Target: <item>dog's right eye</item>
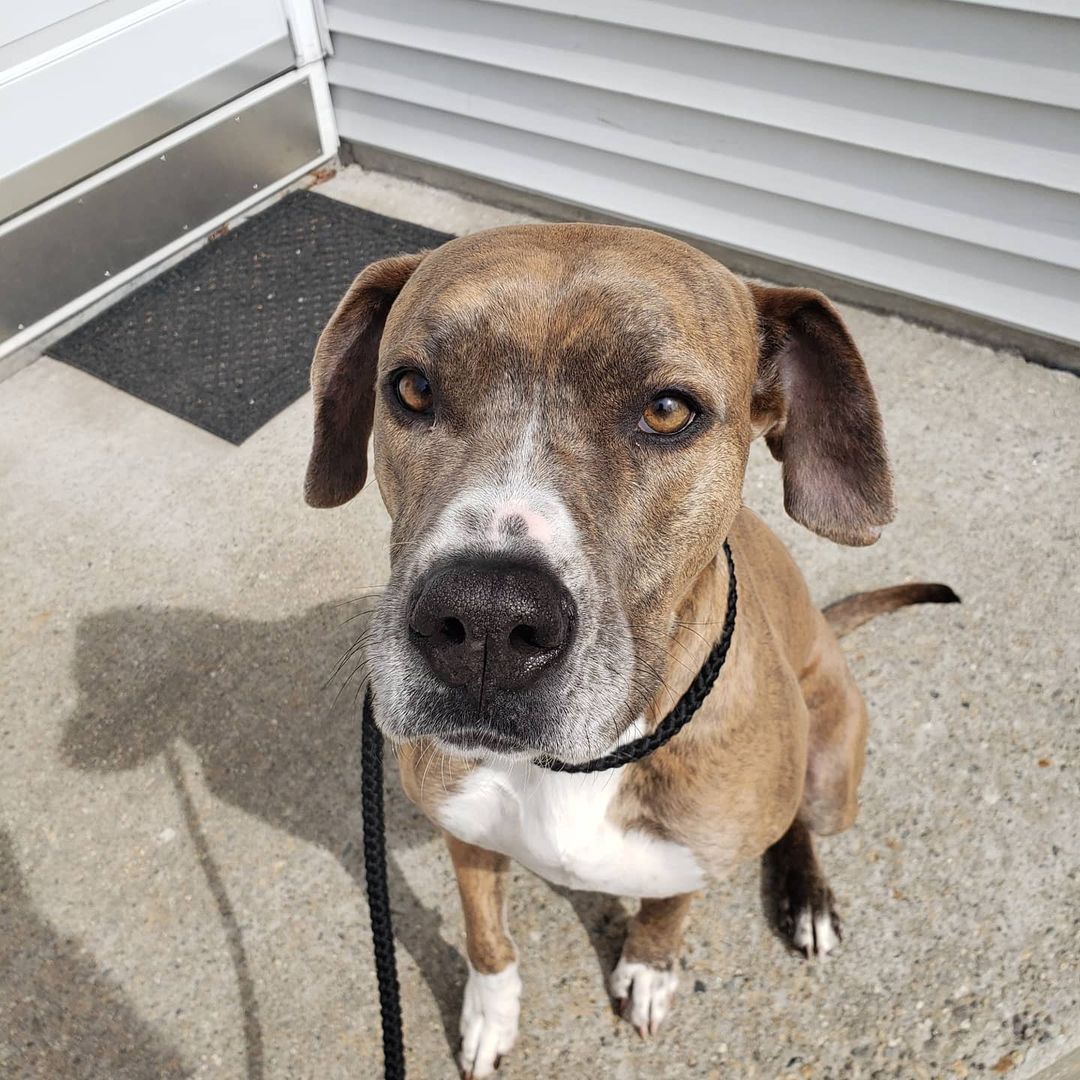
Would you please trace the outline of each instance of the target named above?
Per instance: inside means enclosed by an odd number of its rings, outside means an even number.
[[[656,435],[674,435],[686,429],[696,418],[696,411],[685,398],[673,392],[664,392],[650,401],[643,412],[638,424],[639,430]]]
[[[426,414],[431,412],[433,405],[433,395],[430,383],[426,377],[419,371],[415,369],[408,369],[398,374],[394,381],[394,388],[398,401],[409,411],[420,414]]]

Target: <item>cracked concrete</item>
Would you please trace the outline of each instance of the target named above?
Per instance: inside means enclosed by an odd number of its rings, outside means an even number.
[[[387,520],[374,488],[342,511],[312,512],[300,500],[311,404],[298,401],[238,449],[44,357],[0,384],[0,554],[5,615],[0,631],[0,1075],[16,1077],[370,1077],[378,1067],[378,1018],[359,862],[357,683],[323,685],[352,636],[347,619],[386,572]],[[899,518],[876,547],[851,551],[815,538],[782,516],[777,468],[758,448],[744,495],[788,541],[821,603],[853,590],[917,578],[948,581],[964,597],[962,606],[903,611],[858,631],[844,645],[871,706],[873,728],[860,822],[821,848],[847,927],[841,952],[815,968],[792,958],[767,929],[752,865],[696,903],[675,1010],[660,1037],[646,1044],[612,1016],[601,978],[616,956],[627,907],[615,899],[563,891],[516,871],[510,911],[525,983],[521,1039],[502,1069],[507,1080],[588,1073],[593,1077],[929,1077],[1078,1075],[1065,1056],[1080,1045],[1080,599],[1077,576],[1080,379],[885,316],[845,309],[882,401],[898,482]],[[464,975],[461,919],[447,857],[389,777],[391,872],[411,1076],[453,1076],[451,1050]],[[352,168],[319,190],[453,232],[518,219],[516,215]]]

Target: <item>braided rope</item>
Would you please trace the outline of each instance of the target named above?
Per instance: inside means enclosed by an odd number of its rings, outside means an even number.
[[[654,731],[619,747],[605,755],[587,762],[574,764],[547,757],[533,759],[535,765],[557,772],[570,773],[591,773],[621,767],[640,760],[668,742],[687,724],[707,697],[726,660],[735,628],[737,601],[737,588],[733,558],[729,544],[725,541],[723,547],[729,570],[729,582],[725,618],[721,634],[695,678],[676,704]]]
[[[400,996],[388,889],[384,821],[382,736],[374,722],[372,693],[369,685],[363,704],[361,793],[365,874],[382,1023],[385,1080],[406,1080]],[[639,760],[666,743],[686,725],[703,703],[725,663],[735,628],[737,593],[734,561],[727,541],[722,546],[728,563],[729,579],[726,613],[721,635],[692,683],[654,731],[589,762],[575,764],[540,757],[533,763],[553,771],[571,773],[589,773],[620,767]]]
[[[405,1080],[405,1066],[399,984],[396,970],[395,951],[388,889],[384,822],[382,736],[374,721],[371,690],[369,686],[363,704],[361,797],[365,872],[373,948],[380,1001],[385,1080]]]

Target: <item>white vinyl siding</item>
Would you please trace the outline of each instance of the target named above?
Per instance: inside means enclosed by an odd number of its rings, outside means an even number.
[[[779,0],[769,4],[734,0],[330,0],[326,12],[336,51],[328,67],[341,137],[603,212],[650,223],[758,255],[918,297],[1067,341],[1080,341],[1080,0],[976,4],[961,0]]]

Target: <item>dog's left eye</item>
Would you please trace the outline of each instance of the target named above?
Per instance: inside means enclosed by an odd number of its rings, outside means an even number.
[[[431,386],[427,378],[419,371],[415,369],[408,369],[398,374],[395,380],[394,387],[397,398],[405,408],[414,413],[426,414],[431,411],[433,404],[433,395]]]
[[[674,393],[663,393],[652,399],[645,408],[638,423],[639,430],[652,434],[669,435],[676,434],[689,426],[697,416],[691,404],[682,397]]]

